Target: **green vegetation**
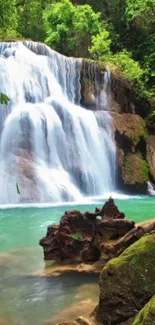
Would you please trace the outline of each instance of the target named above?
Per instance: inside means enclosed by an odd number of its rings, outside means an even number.
[[[152,298],[138,314],[135,319],[133,323],[131,324],[134,325],[154,325],[155,323],[155,296],[152,297]]]
[[[142,184],[147,182],[149,177],[149,168],[147,163],[146,160],[144,160],[140,152],[139,152],[135,154],[129,153],[125,156],[122,174],[123,179],[125,184],[133,185],[134,184]]]
[[[8,105],[6,104],[8,104],[10,99],[9,98],[6,94],[0,93],[0,104]]]
[[[142,176],[143,182],[147,182],[149,178],[149,167],[147,162],[143,159],[141,161],[141,166]]]
[[[45,41],[48,45],[64,54],[69,55],[79,56],[86,57],[89,55],[88,48],[91,43],[91,39],[93,35],[97,35],[100,31],[99,14],[94,12],[89,5],[78,6],[74,6],[69,0],[63,0],[59,2],[50,6],[50,8],[45,9],[44,16],[44,24],[47,37]]]
[[[76,240],[78,240],[82,238],[82,237],[81,233],[75,232],[77,233],[72,234],[71,237]]]
[[[142,306],[144,306],[146,302],[146,292],[148,299],[155,294],[155,275],[152,271],[152,266],[155,261],[154,247],[155,243],[155,234],[144,235],[144,236],[128,248],[118,257],[111,260],[107,263],[103,269],[100,276],[100,300],[99,305],[97,309],[97,313],[104,324],[109,324],[112,318],[112,320],[116,321],[112,323],[119,323],[120,315],[124,315],[127,311],[130,317],[135,316]],[[146,323],[138,323],[138,322],[133,325],[150,325]],[[110,315],[107,307],[111,306]],[[139,303],[139,297],[141,297],[141,303]]]
[[[23,38],[38,41],[42,41],[63,54],[71,56],[79,56],[102,61],[107,61],[115,67],[115,71],[119,72],[119,76],[125,79],[133,88],[138,96],[144,99],[151,104],[152,108],[155,108],[155,64],[155,0],[96,0],[30,0],[0,0],[0,40],[19,39]]]

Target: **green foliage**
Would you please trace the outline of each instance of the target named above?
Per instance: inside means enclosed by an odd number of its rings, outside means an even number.
[[[89,5],[78,6],[74,6],[69,0],[62,0],[57,3],[52,5],[45,10],[44,15],[44,24],[47,36],[46,43],[55,49],[66,55],[73,55],[86,57],[89,53],[88,52],[88,48],[91,44],[91,37],[99,33],[100,31],[100,24],[99,20],[100,16],[99,14],[95,13]]]
[[[30,38],[34,40],[44,40],[45,36],[45,35],[42,25],[43,27],[43,21],[42,17],[43,13],[42,2],[41,0],[27,0],[18,5],[18,32],[24,36],[24,38]]]
[[[8,104],[10,100],[8,96],[6,94],[0,93],[0,104],[8,105],[6,104]]]
[[[155,7],[155,0],[137,0],[133,1],[129,0],[126,0],[126,5],[125,16],[128,22],[133,20],[136,19],[138,23],[142,26],[147,27],[145,26],[144,25],[144,21],[139,20],[142,19],[140,18],[146,19],[147,24],[150,23],[146,17],[152,13],[153,14],[154,9],[155,11],[154,5]]]
[[[148,178],[149,174],[149,167],[147,161],[143,159],[143,157],[141,153],[139,152],[138,154],[141,160],[141,170],[142,178],[143,182],[147,182],[149,177]]]
[[[72,234],[71,237],[76,240],[81,239],[82,236],[81,233],[77,233],[79,232]]]
[[[144,72],[141,68],[139,64],[139,63],[132,59],[131,54],[125,50],[122,50],[124,51],[118,53],[112,57],[110,58],[112,62],[116,64],[121,70],[129,81],[133,82],[136,80],[137,80],[141,79],[144,73]]]
[[[111,54],[110,48],[111,42],[111,41],[109,37],[109,32],[104,29],[104,30],[95,36],[92,37],[92,45],[90,49],[89,50],[90,54],[92,55],[94,59],[106,60]]]
[[[155,14],[155,0],[96,0],[12,0],[0,0],[0,40],[31,39],[35,41],[40,41],[45,42],[54,49],[65,55],[92,58],[102,61],[108,61],[115,65],[118,73],[129,82],[139,96],[155,108]]]
[[[21,35],[15,30],[10,28],[6,30],[2,29],[0,29],[0,41],[4,41],[15,40],[19,40],[23,39],[22,35]]]
[[[0,28],[6,31],[7,29],[11,27],[11,28],[16,29],[17,25],[17,17],[16,4],[16,0],[0,0]]]
[[[149,167],[147,162],[143,159],[142,158],[141,164],[142,176],[143,182],[147,182],[149,178]]]

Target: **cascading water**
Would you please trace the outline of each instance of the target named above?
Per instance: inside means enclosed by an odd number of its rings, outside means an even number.
[[[0,203],[45,202],[57,202],[78,200],[85,196],[94,196],[106,194],[114,190],[115,176],[115,146],[112,138],[111,119],[107,111],[93,112],[80,107],[80,98],[81,94],[80,77],[82,63],[81,59],[66,58],[42,44],[24,41],[26,42],[12,42],[0,44],[0,92],[8,95],[10,99],[8,106],[0,105],[0,130],[1,134],[0,145]]]

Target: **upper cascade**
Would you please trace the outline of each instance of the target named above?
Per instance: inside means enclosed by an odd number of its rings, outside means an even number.
[[[111,118],[107,110],[95,112],[80,107],[81,95],[81,84],[80,79],[83,60],[66,57],[52,50],[43,44],[29,41],[9,42],[0,43],[0,92],[6,94],[10,100],[8,105],[0,105],[0,178],[1,182],[0,199],[0,204],[36,202],[58,202],[79,200],[86,196],[94,196],[108,194],[115,189],[115,162],[116,158],[115,147],[112,136]],[[104,98],[107,94],[104,86]],[[104,75],[103,84],[106,79]]]

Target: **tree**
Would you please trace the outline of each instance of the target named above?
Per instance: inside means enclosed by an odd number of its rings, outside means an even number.
[[[16,0],[0,0],[0,28],[4,30],[8,30],[6,29],[11,28],[15,30],[17,25],[17,17],[16,4]]]
[[[13,36],[11,35],[16,35],[17,19],[17,15],[16,4],[16,0],[0,0],[0,40],[4,40],[7,39],[8,35]]]
[[[24,36],[24,38],[31,39],[35,41],[44,41],[45,37],[45,33],[43,25],[43,12],[47,5],[53,1],[51,0],[24,0],[22,1],[18,0],[17,4],[18,18],[18,26],[17,28],[18,32]]]
[[[92,37],[92,45],[90,49],[89,50],[90,53],[93,57],[95,59],[105,60],[108,59],[111,54],[110,48],[111,42],[110,38],[108,37],[110,36],[108,31],[104,30],[99,34],[96,34],[98,35]]]
[[[47,36],[45,42],[53,48],[66,55],[82,56],[85,57],[89,55],[88,48],[91,44],[91,36],[96,35],[100,32],[101,25],[100,24],[100,14],[94,12],[89,5],[75,6],[68,0],[61,0],[59,3],[53,4],[45,10],[44,15],[44,24]]]

